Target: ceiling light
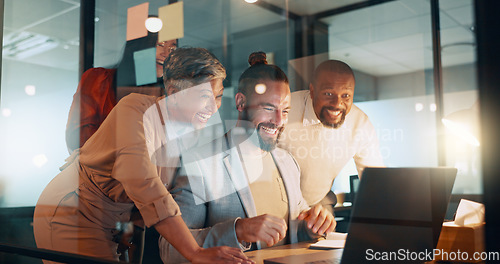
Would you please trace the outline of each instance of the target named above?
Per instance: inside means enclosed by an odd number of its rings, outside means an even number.
[[[9,108],[3,108],[1,112],[3,113],[1,114],[5,117],[7,117],[11,116],[12,112]]]
[[[422,103],[416,103],[415,106],[415,110],[418,112],[422,111],[424,107]]]
[[[245,0],[245,2],[250,3],[254,3],[258,1],[259,0]]]
[[[148,17],[150,18],[146,19],[145,24],[147,30],[153,33],[155,33],[161,30],[163,24],[161,20],[162,19],[160,19],[156,17]]]
[[[40,154],[33,157],[32,161],[35,166],[39,168],[46,164],[48,160],[45,154]]]
[[[36,87],[33,85],[26,85],[25,88],[25,93],[28,95],[32,96],[36,94]]]
[[[43,35],[35,33],[25,32],[16,32],[5,36],[3,45],[3,49],[2,53],[4,57],[16,59],[22,59],[47,51],[53,49],[59,45],[58,41],[48,36]]]
[[[255,87],[255,92],[258,94],[264,94],[266,91],[266,85],[264,84],[257,84]]]
[[[432,112],[436,112],[437,108],[436,104],[433,103],[429,105],[429,110]]]

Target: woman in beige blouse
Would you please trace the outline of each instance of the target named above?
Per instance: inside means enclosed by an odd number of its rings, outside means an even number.
[[[119,235],[118,225],[130,221],[133,207],[137,207],[146,226],[152,226],[183,255],[192,262],[201,263],[240,263],[250,262],[238,248],[222,247],[206,249],[199,247],[181,218],[179,208],[166,188],[179,161],[179,154],[183,148],[188,148],[196,139],[196,130],[205,126],[208,119],[218,110],[223,90],[222,82],[226,75],[224,68],[217,58],[205,49],[197,48],[181,48],[172,52],[165,62],[164,75],[167,97],[155,97],[146,95],[132,94],[123,98],[113,109],[97,131],[81,148],[69,157],[61,172],[50,182],[41,195],[35,208],[34,221],[34,231],[37,247],[113,260],[118,260],[117,250]]]

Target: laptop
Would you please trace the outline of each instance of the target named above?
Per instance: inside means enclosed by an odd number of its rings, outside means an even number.
[[[438,167],[434,168],[364,168],[353,205],[345,246],[343,250],[320,250],[316,253],[304,254],[306,255],[266,259],[264,263],[268,264],[289,263],[343,263],[371,263],[376,262],[385,263],[389,262],[406,263],[421,263],[432,260],[432,251],[436,247],[457,172],[456,168]]]

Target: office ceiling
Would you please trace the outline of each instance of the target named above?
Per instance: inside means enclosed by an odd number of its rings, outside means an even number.
[[[329,26],[329,57],[346,60],[355,69],[376,76],[390,75],[416,71],[432,67],[432,53],[430,25],[430,9],[428,0],[401,0],[334,16],[321,18],[320,21]],[[78,70],[79,20],[80,0],[5,0],[4,29],[4,60],[15,60],[73,71]],[[257,5],[249,4],[241,0],[184,0],[185,36],[180,43],[210,48],[221,46],[227,33],[231,34],[272,24],[286,20],[285,16],[266,10]],[[471,0],[440,0],[441,40],[443,47],[443,66],[466,64],[474,62],[474,35],[471,29],[473,22]],[[124,41],[127,8],[138,4],[138,0],[97,0],[96,40],[100,48],[96,58],[96,65],[105,64],[119,59]],[[310,15],[356,3],[365,2],[362,0],[260,0],[288,10],[299,15]],[[28,32],[34,36],[29,49],[39,49],[40,53],[19,56],[8,44],[21,37]],[[150,5],[150,14],[156,14],[158,7],[166,5],[166,0],[151,0]],[[51,44],[40,49],[38,42]]]

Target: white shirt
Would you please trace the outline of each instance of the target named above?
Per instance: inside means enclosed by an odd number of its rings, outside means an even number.
[[[366,114],[353,104],[351,110],[347,115],[344,124],[338,128],[332,128],[323,126],[314,111],[309,90],[303,90],[292,93],[291,102],[291,110],[289,114],[289,121],[279,141],[279,147],[288,150],[296,159],[301,169],[301,189],[304,197],[311,206],[321,201],[330,190],[335,178],[351,158],[354,158],[359,175],[366,166],[384,166],[380,152],[378,139],[374,128]]]

